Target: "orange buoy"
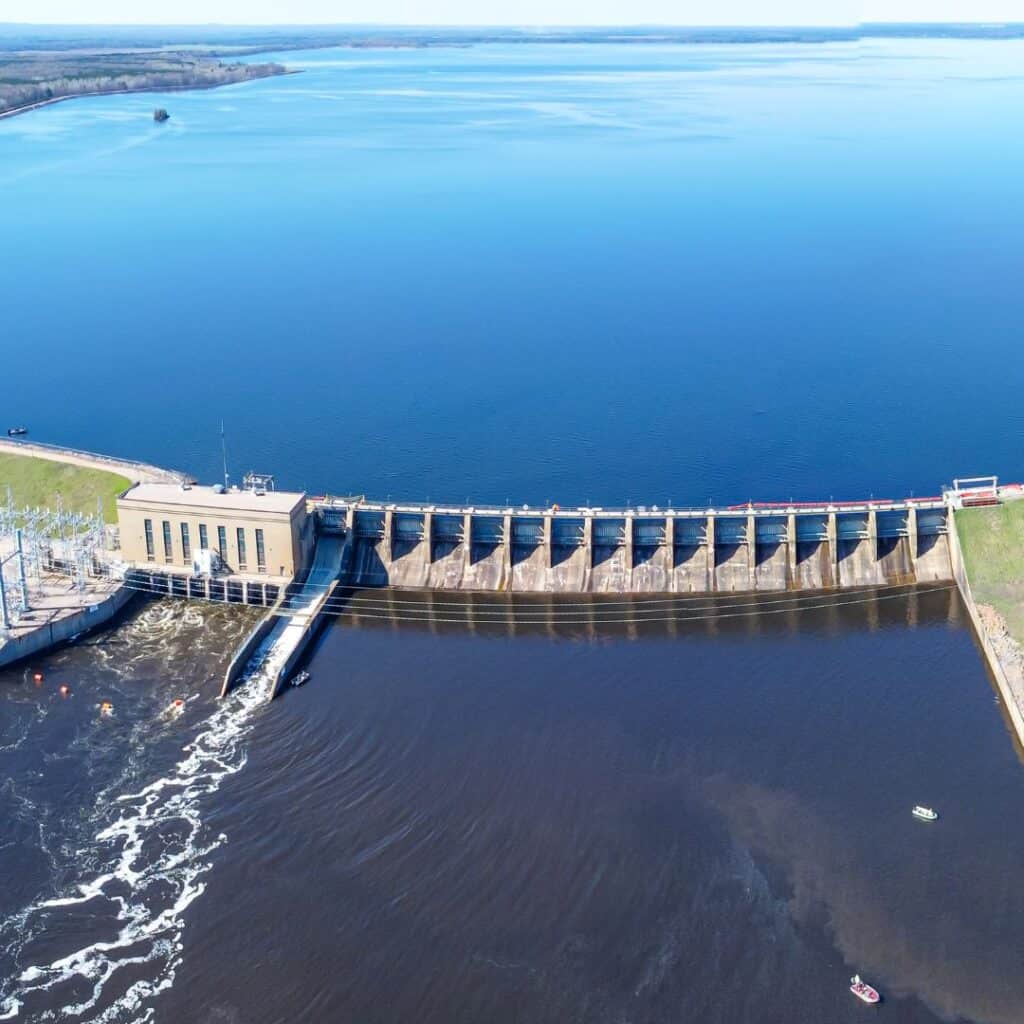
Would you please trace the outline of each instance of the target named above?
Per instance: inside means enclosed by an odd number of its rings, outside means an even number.
[[[38,683],[43,681],[43,674],[40,672],[36,672],[33,676],[34,681]]]
[[[62,696],[66,696],[70,695],[70,687],[66,684],[62,684],[59,689],[59,691]]]

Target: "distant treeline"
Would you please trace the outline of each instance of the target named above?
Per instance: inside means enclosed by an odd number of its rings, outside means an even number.
[[[336,46],[375,47],[441,46],[523,42],[574,43],[776,43],[846,41],[883,37],[982,38],[1024,38],[1024,22],[1014,23],[872,23],[835,27],[694,27],[652,26],[525,29],[519,28],[399,27],[330,25],[266,26],[68,26],[0,24],[0,51],[25,50],[69,51],[86,49],[199,47],[195,52],[208,56]]]
[[[861,39],[891,37],[1002,39],[1024,38],[1024,23],[986,24],[878,24],[837,27],[719,28],[660,27],[513,29],[310,26],[231,27],[219,26],[41,26],[0,24],[0,116],[62,98],[106,92],[210,87],[285,73],[286,68],[274,63],[246,64],[236,61],[243,54],[341,46],[358,48],[464,46],[492,43],[720,44],[854,42]]]
[[[228,63],[205,57],[165,51],[153,52],[79,53],[65,51],[60,53],[21,53],[0,57],[0,115],[59,99],[96,93],[212,87],[284,73],[286,69],[278,64],[260,64]]]

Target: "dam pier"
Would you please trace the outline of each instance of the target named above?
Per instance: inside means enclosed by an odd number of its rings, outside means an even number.
[[[321,530],[345,532],[353,549],[348,582],[352,586],[523,593],[668,594],[810,590],[952,580],[948,540],[949,509],[946,499],[939,497],[896,501],[875,500],[837,504],[746,505],[720,509],[513,508],[385,503],[334,499],[314,499]]]

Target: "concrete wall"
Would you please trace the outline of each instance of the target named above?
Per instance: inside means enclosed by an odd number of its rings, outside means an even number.
[[[774,591],[889,585],[952,579],[946,531],[947,510],[940,504],[923,509],[903,503],[876,508],[872,506],[693,512],[657,511],[435,509],[357,504],[346,510],[353,532],[352,584],[423,589],[539,593],[688,593]]]
[[[42,626],[28,634],[10,640],[0,648],[0,667],[5,667],[67,641],[73,636],[103,626],[118,614],[137,595],[135,590],[125,586],[96,604]]]
[[[335,606],[339,574],[350,572],[353,549],[351,528],[347,537],[325,535],[317,545],[315,554],[305,578],[294,582],[282,592],[275,604],[250,633],[236,651],[226,672],[220,695],[224,698],[244,676],[261,646],[267,646],[260,665],[270,673],[268,697],[273,699],[291,676],[309,644],[325,621],[324,610]]]
[[[316,607],[310,612],[307,623],[297,643],[287,656],[273,679],[269,696],[272,701],[280,692],[294,672],[310,643],[325,624],[326,618],[320,611],[325,607],[331,608],[339,582],[335,580],[330,583],[326,590],[318,595]]]
[[[227,669],[219,696],[223,698],[228,694],[242,676],[250,660],[273,629],[282,606],[287,599],[291,588],[284,587],[277,600],[267,615],[263,616],[236,651]]]

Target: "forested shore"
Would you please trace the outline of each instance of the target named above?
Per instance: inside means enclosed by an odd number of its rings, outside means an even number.
[[[0,117],[6,117],[75,96],[214,87],[287,73],[281,64],[232,62],[176,51],[109,53],[20,53],[0,56]]]

